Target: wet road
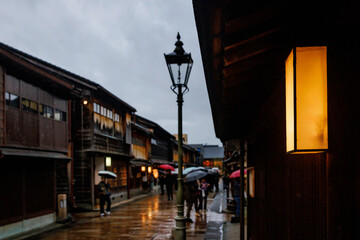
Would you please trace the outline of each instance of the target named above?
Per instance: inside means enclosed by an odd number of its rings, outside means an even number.
[[[100,217],[98,212],[77,213],[72,216],[78,221],[66,228],[62,228],[32,237],[31,240],[48,239],[57,239],[61,240],[74,239],[142,239],[170,239],[171,231],[175,224],[176,208],[176,200],[168,201],[166,196],[155,193],[153,195],[124,204],[112,209],[110,216]],[[191,223],[187,223],[187,239],[204,239],[207,222],[214,221],[219,222],[230,221],[230,214],[223,214],[210,207],[208,211],[199,216],[195,216],[194,208],[191,213],[191,219],[195,222]],[[213,202],[213,198],[208,198],[208,207]]]

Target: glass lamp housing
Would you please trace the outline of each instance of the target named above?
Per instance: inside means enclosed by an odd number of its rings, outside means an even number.
[[[164,54],[166,62],[169,72],[171,78],[172,84],[173,87],[177,87],[179,85],[187,87],[188,82],[193,63],[192,56],[191,58],[191,53],[186,53],[182,46],[184,44],[180,41],[180,37],[179,32],[177,36],[178,41],[175,44],[176,47],[173,52],[172,52],[168,54]]]

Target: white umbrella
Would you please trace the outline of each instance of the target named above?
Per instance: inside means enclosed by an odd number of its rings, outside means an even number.
[[[99,171],[98,174],[100,176],[104,176],[102,177],[113,179],[117,178],[117,175],[114,173],[109,171],[101,170],[103,171]]]

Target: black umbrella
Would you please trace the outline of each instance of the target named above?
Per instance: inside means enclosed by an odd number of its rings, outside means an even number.
[[[184,181],[185,182],[189,182],[197,180],[204,177],[208,175],[208,171],[205,169],[200,169],[192,171],[185,176]]]

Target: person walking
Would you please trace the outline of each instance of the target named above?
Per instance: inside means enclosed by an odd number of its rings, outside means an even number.
[[[207,202],[208,190],[210,186],[210,184],[206,182],[205,178],[204,177],[201,181],[201,185],[202,199],[202,204],[203,202],[202,207],[203,207],[202,210],[207,211]]]
[[[149,179],[150,187],[149,192],[153,192],[154,182],[155,180],[153,174],[150,174]]]
[[[193,182],[184,182],[184,198],[186,202],[186,221],[191,223],[194,221],[189,217],[192,209],[193,204],[197,212],[196,200],[197,201],[195,194],[195,193],[198,189],[197,190],[197,185],[196,181],[191,181]]]
[[[202,208],[202,196],[201,185],[199,180],[196,180],[196,188],[195,195],[196,201],[195,208],[196,212],[196,216],[200,216],[201,214],[200,215],[200,211]]]
[[[240,178],[235,178],[234,185],[234,196],[233,196],[236,202],[236,217],[237,219],[240,215]]]
[[[148,177],[145,171],[143,174],[142,172],[142,187],[144,192],[147,191],[148,185]]]
[[[217,171],[216,170],[215,176],[215,180],[214,185],[215,183],[215,191],[218,192],[219,192],[219,183],[220,177],[221,177],[219,172]]]
[[[106,214],[109,215],[110,215],[111,202],[110,197],[111,193],[110,190],[110,186],[108,183],[108,179],[102,176],[101,179],[101,180],[98,186],[100,202],[100,216],[104,216],[105,215],[104,208],[105,202],[107,203]]]
[[[161,195],[164,195],[164,191],[165,179],[165,175],[163,174],[161,174],[159,178],[159,182],[161,191]]]
[[[171,173],[171,170],[167,169],[166,171],[165,182],[166,189],[168,200],[168,201],[173,200],[173,177]]]

